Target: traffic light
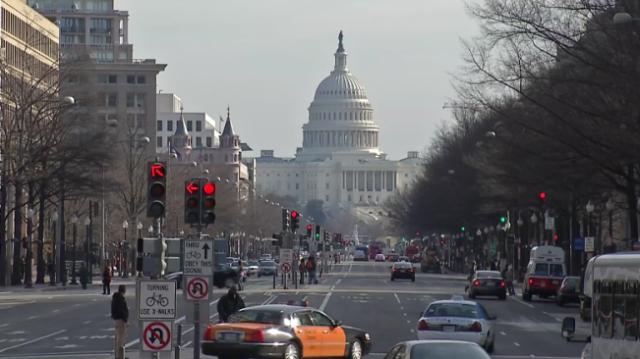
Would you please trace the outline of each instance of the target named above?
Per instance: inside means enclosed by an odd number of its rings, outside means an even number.
[[[330,237],[330,233],[329,232],[325,230],[323,233],[324,238],[322,239],[324,239],[324,243],[330,242],[329,241]]]
[[[465,226],[461,226],[460,229],[461,232],[465,232]]]
[[[185,193],[184,191],[185,198],[184,219],[184,223],[193,225],[195,224],[199,224],[202,217],[200,202],[200,179],[193,179],[185,182]]]
[[[284,232],[288,232],[290,229],[290,213],[288,209],[282,209],[282,231]]]
[[[547,197],[547,193],[543,191],[541,191],[540,193],[539,191],[538,197],[541,202],[544,202],[545,201]]]
[[[295,210],[291,210],[290,215],[290,229],[292,233],[295,233],[299,227],[299,222],[300,214]]]
[[[507,217],[505,216],[500,216],[499,220],[501,224],[505,224],[507,221]]]
[[[281,248],[283,241],[283,237],[282,235],[273,233],[272,236],[273,239],[275,239],[272,243],[273,246],[280,246]]]
[[[216,187],[215,183],[206,181],[202,184],[201,204],[202,224],[206,225],[213,224],[216,218],[215,211],[216,201],[215,199]]]
[[[313,226],[312,224],[308,224],[306,225],[307,237],[310,238],[311,238],[312,234]]]
[[[164,237],[160,237],[159,260],[159,265],[158,272],[160,277],[163,277],[165,273],[167,266],[166,258],[167,248],[168,247],[166,241]]]
[[[553,233],[553,242],[556,243],[559,241],[559,235],[557,233]]]
[[[141,272],[143,271],[144,243],[144,239],[140,236],[137,240],[137,250],[136,267],[136,271]]]
[[[320,241],[321,237],[320,239],[320,225],[316,225],[315,230],[315,239],[316,241]]]
[[[163,216],[165,212],[166,194],[166,163],[162,162],[149,162],[148,191],[148,195],[147,216],[158,219]]]

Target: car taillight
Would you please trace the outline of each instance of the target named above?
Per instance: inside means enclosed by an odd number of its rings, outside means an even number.
[[[502,280],[500,282],[500,288],[505,288],[506,284],[505,286],[505,282],[506,281]]]
[[[473,284],[475,287],[479,287],[480,285],[480,280],[476,279],[477,280],[474,280]]]
[[[528,284],[531,285],[532,285],[536,282],[535,281],[533,278],[529,278],[528,280]]]
[[[205,331],[203,336],[204,340],[215,340],[215,338],[214,331],[212,326],[208,326]]]
[[[480,322],[475,322],[470,326],[469,331],[476,332],[480,332],[482,331],[482,327]]]
[[[424,320],[420,320],[418,323],[418,330],[421,331],[429,330],[429,327],[428,323]]]
[[[395,272],[396,270],[395,266],[393,269],[392,267],[392,271]]]
[[[245,333],[245,341],[248,342],[264,342],[264,335],[263,331],[259,330],[255,331],[250,331]]]

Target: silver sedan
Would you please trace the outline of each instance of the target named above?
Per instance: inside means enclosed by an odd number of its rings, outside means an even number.
[[[415,340],[397,343],[386,355],[383,359],[421,359],[425,358],[434,359],[490,359],[490,356],[478,344],[471,342],[451,340]]]

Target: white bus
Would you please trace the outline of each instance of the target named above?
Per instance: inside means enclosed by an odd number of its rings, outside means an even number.
[[[584,278],[584,295],[591,298],[591,333],[587,339],[588,343],[582,355],[584,359],[628,359],[640,357],[640,330],[639,326],[640,294],[640,253],[620,253],[603,255],[592,258],[586,268]],[[570,340],[574,337],[575,329],[575,319],[570,317],[563,320],[562,329],[562,336]]]

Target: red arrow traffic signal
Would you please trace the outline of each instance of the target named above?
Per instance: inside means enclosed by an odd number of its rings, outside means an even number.
[[[160,163],[153,163],[151,166],[151,172],[150,174],[152,178],[161,178],[165,177],[165,169],[164,164]]]
[[[188,194],[192,194],[197,193],[199,189],[199,185],[193,182],[188,182],[186,186],[185,187],[186,191]]]

